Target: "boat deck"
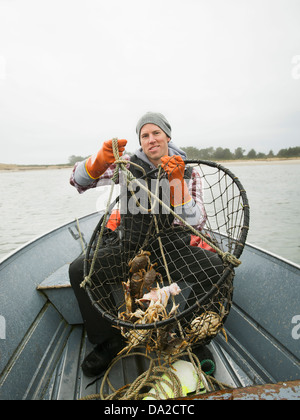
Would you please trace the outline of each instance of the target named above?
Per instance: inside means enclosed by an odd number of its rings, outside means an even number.
[[[80,366],[85,356],[92,350],[92,346],[87,339],[82,325],[70,326],[57,316],[57,323],[53,330],[44,331],[44,342],[39,342],[40,352],[40,359],[37,363],[36,351],[29,342],[36,343],[34,335],[40,335],[40,329],[44,329],[44,323],[47,317],[54,317],[54,308],[50,304],[40,316],[39,324],[33,332],[31,339],[23,343],[21,352],[15,356],[6,373],[6,378],[2,378],[1,389],[1,399],[56,400],[76,400],[94,394],[99,394],[102,378],[94,382],[95,378],[88,378],[83,374]],[[263,383],[260,377],[248,365],[248,374],[243,371],[224,348],[224,343],[218,343],[219,337],[209,346],[214,355],[216,365],[215,378],[232,386],[237,387],[252,385],[254,380],[247,374],[254,375],[258,383]],[[131,383],[149,367],[148,359],[141,356],[123,358],[111,369],[110,380],[113,386],[117,389],[126,384]],[[27,369],[20,376],[20,368],[23,364]],[[18,388],[11,390],[11,383],[18,383]],[[104,386],[104,393],[112,392]],[[34,350],[35,356],[30,356]],[[244,359],[244,369],[247,364]]]
[[[86,337],[77,303],[68,279],[68,266],[81,252],[80,240],[75,223],[71,223],[63,229],[56,230],[23,248],[17,253],[6,259],[0,266],[0,314],[6,323],[5,336],[0,338],[0,400],[38,399],[51,400],[76,400],[99,392],[101,379],[89,386],[93,379],[84,376],[80,366],[85,356],[92,348]],[[299,337],[292,333],[296,327],[291,320],[299,313],[300,271],[298,267],[248,245],[243,252],[242,264],[237,270],[235,281],[234,302],[225,326],[228,337],[228,343],[220,333],[209,345],[216,363],[215,379],[237,388],[255,385],[273,384],[283,381],[300,381],[300,358]],[[147,368],[147,360],[139,357],[122,359],[121,364],[115,365],[111,373],[111,379],[116,389],[131,382]],[[80,221],[84,239],[88,241],[98,216],[93,215]]]

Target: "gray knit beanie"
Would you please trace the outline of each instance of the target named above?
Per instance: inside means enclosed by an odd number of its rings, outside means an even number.
[[[140,118],[137,124],[136,129],[137,134],[140,142],[140,132],[142,128],[144,125],[149,123],[154,124],[161,128],[166,134],[170,139],[171,137],[171,127],[169,123],[163,114],[160,113],[148,112]]]

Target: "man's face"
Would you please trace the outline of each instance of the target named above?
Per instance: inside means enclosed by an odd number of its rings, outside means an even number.
[[[155,125],[150,123],[143,126],[140,132],[140,136],[141,146],[144,152],[152,164],[153,163],[156,167],[161,163],[161,157],[168,155],[168,144],[170,139],[162,129]]]

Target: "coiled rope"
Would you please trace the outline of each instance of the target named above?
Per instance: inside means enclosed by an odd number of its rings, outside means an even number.
[[[134,352],[126,355],[122,355],[114,359],[104,375],[100,388],[99,394],[92,394],[81,398],[80,400],[141,400],[147,397],[150,397],[155,400],[162,400],[169,399],[171,394],[174,399],[186,396],[183,391],[181,382],[171,364],[179,360],[179,356],[173,358],[169,361],[165,361],[162,366],[160,357],[155,359],[144,353],[140,352]],[[139,376],[130,384],[128,384],[118,389],[114,388],[109,379],[109,376],[114,366],[124,358],[131,357],[137,357],[142,356],[149,360],[149,368]],[[217,390],[216,388],[223,390],[224,389],[233,388],[229,385],[221,382],[211,376],[211,372],[206,373],[201,369],[204,362],[200,362],[197,356],[192,353],[181,353],[180,358],[192,355],[193,363],[198,378],[197,387],[193,394],[197,395]],[[112,393],[106,394],[104,393],[105,385],[109,388]],[[163,385],[167,386],[168,392]],[[151,392],[147,391],[151,388]]]

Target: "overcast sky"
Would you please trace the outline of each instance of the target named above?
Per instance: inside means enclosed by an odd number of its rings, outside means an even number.
[[[65,163],[72,154],[85,156],[95,152],[104,140],[114,137],[125,138],[129,141],[128,150],[133,152],[138,146],[135,128],[138,118],[148,111],[162,112],[171,124],[174,143],[181,146],[237,148],[267,152],[300,145],[300,0],[64,0],[0,0],[0,163],[42,164]]]

